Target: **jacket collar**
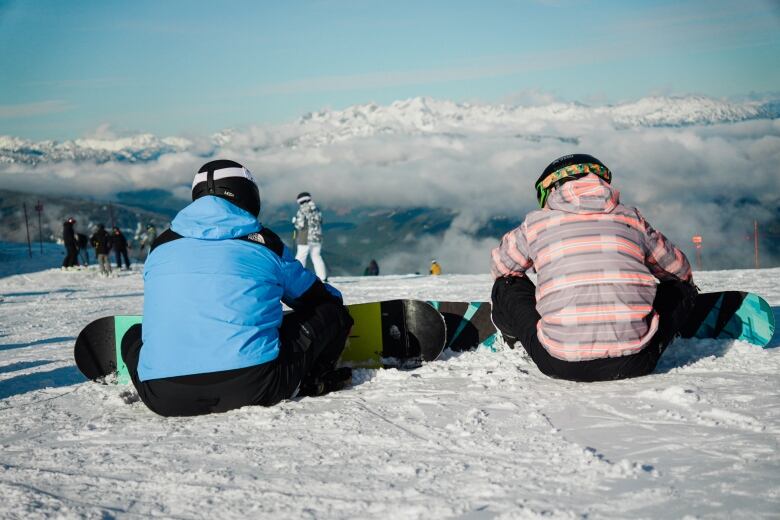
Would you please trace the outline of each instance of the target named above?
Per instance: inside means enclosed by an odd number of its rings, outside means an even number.
[[[209,240],[219,240],[237,238],[260,230],[262,226],[256,218],[246,211],[221,198],[213,196],[205,196],[194,201],[178,213],[172,222],[171,229],[175,232],[185,237]]]

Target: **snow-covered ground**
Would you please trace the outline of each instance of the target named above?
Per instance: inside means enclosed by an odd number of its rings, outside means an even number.
[[[140,271],[122,272],[108,280],[93,272],[44,271],[0,277],[0,518],[58,517],[279,518],[777,518],[780,514],[780,342],[776,337],[767,350],[736,341],[682,340],[671,345],[654,375],[633,380],[587,385],[554,380],[542,376],[521,351],[451,353],[414,371],[358,370],[353,388],[323,397],[290,401],[271,408],[250,407],[224,414],[192,418],[161,418],[148,411],[129,387],[104,386],[83,380],[72,361],[72,345],[81,327],[101,315],[141,312],[144,290]],[[488,275],[436,277],[336,278],[334,282],[350,303],[401,297],[469,300],[488,298],[490,283]],[[742,289],[762,294],[780,313],[780,270],[700,272],[696,279],[703,290]]]

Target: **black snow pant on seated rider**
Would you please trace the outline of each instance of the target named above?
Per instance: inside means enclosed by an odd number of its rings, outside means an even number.
[[[141,324],[132,326],[123,338],[121,348],[122,356],[138,394],[150,410],[162,416],[191,416],[226,411],[249,405],[270,406],[294,396],[300,386],[334,369],[335,365],[345,346],[348,334],[353,321],[344,306],[335,302],[328,302],[306,311],[289,313],[284,316],[280,330],[280,353],[275,360],[255,366],[232,370],[148,380],[141,382],[138,377],[137,368],[142,345]]]
[[[695,303],[697,290],[692,284],[675,281],[662,282],[658,286],[653,306],[660,316],[659,328],[647,346],[639,352],[631,355],[582,361],[567,361],[556,358],[547,351],[537,337],[537,326],[540,316],[536,309],[535,286],[531,280],[524,277],[502,277],[495,280],[492,291],[492,321],[509,343],[518,340],[542,373],[554,378],[585,382],[614,380],[642,376],[653,372],[663,352],[683,326]]]

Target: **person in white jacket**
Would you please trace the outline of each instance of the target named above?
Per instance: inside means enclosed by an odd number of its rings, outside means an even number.
[[[297,197],[299,208],[292,220],[296,231],[295,236],[297,248],[296,258],[305,268],[309,254],[316,274],[323,281],[327,281],[327,270],[321,255],[322,241],[322,216],[309,192],[302,192]]]

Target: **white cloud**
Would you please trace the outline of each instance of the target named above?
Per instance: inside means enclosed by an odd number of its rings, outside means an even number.
[[[0,179],[5,188],[100,197],[134,189],[165,188],[184,198],[188,196],[191,177],[201,164],[215,157],[233,158],[249,167],[259,181],[265,206],[291,202],[298,191],[311,191],[321,205],[410,207],[425,206],[452,208],[464,214],[443,238],[432,238],[421,246],[457,270],[472,272],[485,270],[487,243],[469,238],[469,228],[493,215],[521,216],[535,207],[533,184],[540,172],[554,157],[573,152],[592,153],[614,171],[614,184],[621,190],[625,204],[639,206],[644,215],[658,228],[687,248],[692,233],[703,234],[707,247],[718,248],[721,255],[744,256],[732,239],[756,219],[770,218],[780,201],[780,120],[755,119],[740,122],[674,127],[649,127],[647,121],[665,117],[673,121],[700,120],[716,115],[726,121],[750,115],[757,105],[674,99],[667,103],[657,98],[617,107],[591,107],[559,103],[528,107],[476,106],[416,99],[386,106],[365,105],[338,112],[320,112],[285,125],[226,132],[209,139],[190,139],[178,150],[162,154],[157,160],[132,164],[114,161],[98,164],[82,161],[43,162],[35,166],[0,162]],[[135,140],[101,129],[91,138]],[[382,260],[390,266],[401,257]]]
[[[497,244],[497,238],[476,239],[472,236],[484,222],[486,214],[480,210],[476,212],[464,211],[455,218],[450,227],[441,237],[426,236],[421,240],[415,242],[413,247],[396,252],[378,260],[381,268],[388,272],[413,272],[428,273],[430,260],[436,259],[446,273],[484,273],[489,271],[489,253]]]

